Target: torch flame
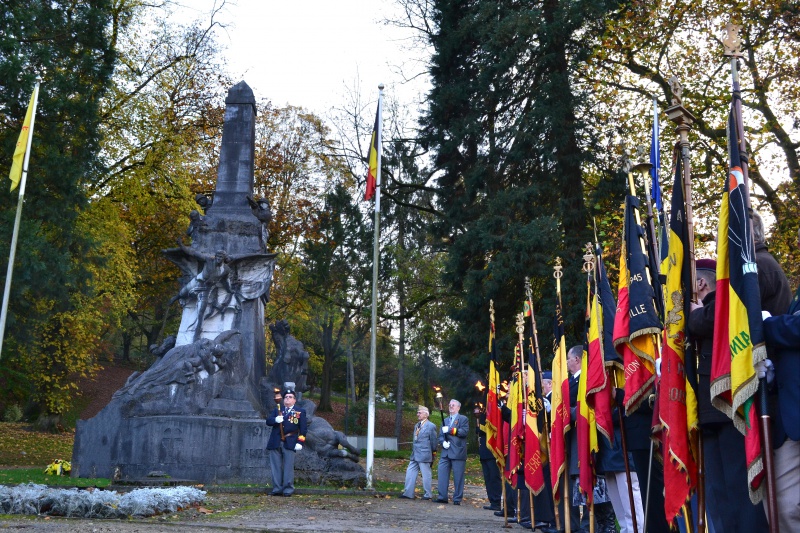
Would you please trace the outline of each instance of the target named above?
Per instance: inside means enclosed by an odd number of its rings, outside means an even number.
[[[478,381],[477,381],[475,385],[476,389],[480,392],[483,392],[486,388],[486,387],[480,380]]]

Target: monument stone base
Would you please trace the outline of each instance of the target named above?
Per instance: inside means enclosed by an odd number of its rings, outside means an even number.
[[[268,484],[271,478],[266,448],[269,430],[262,418],[233,418],[209,416],[188,416],[172,415],[139,417],[113,420],[115,414],[108,412],[78,424],[85,426],[75,441],[75,455],[85,458],[72,470],[72,477],[103,477],[121,481],[145,478],[155,470],[174,478],[194,479],[202,483],[251,483]],[[102,426],[111,423],[115,431],[103,431]],[[83,447],[92,450],[92,454],[81,454]]]

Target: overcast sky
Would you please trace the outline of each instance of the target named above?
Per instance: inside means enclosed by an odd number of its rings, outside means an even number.
[[[398,9],[393,0],[228,0],[218,19],[228,26],[217,34],[218,43],[227,49],[223,52],[229,73],[237,80],[245,80],[253,90],[257,99],[268,98],[277,106],[290,104],[304,107],[318,114],[324,114],[332,107],[342,105],[348,88],[360,90],[365,103],[377,100],[377,85],[382,82],[402,101],[410,101],[416,93],[425,89],[421,84],[403,84],[397,67],[402,65],[409,72],[419,68],[414,65],[417,54],[411,54],[408,49],[407,33],[382,22]],[[186,16],[187,20],[206,17],[214,4],[214,0],[185,0],[180,17]]]

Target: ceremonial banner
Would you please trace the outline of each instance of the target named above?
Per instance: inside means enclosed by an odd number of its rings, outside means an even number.
[[[560,295],[559,293],[556,305],[556,314],[554,323],[555,351],[552,368],[551,419],[552,420],[551,433],[550,460],[551,465],[550,470],[554,497],[557,503],[561,498],[560,481],[566,466],[566,441],[565,437],[570,428],[570,411],[569,374],[567,370],[566,359],[567,353],[564,328],[564,323]]]
[[[590,310],[588,338],[588,347],[586,361],[586,402],[593,412],[597,431],[603,434],[611,447],[614,442],[614,437],[611,402],[611,386],[606,371],[602,338],[603,312],[597,293],[593,291]],[[582,370],[581,379],[585,376]]]
[[[686,333],[686,322],[692,292],[687,220],[682,179],[683,169],[680,151],[676,149],[674,153],[675,161],[675,177],[672,192],[668,254],[666,258],[667,271],[666,285],[667,291],[660,385],[660,389],[663,395],[660,399],[659,414],[664,456],[670,460],[664,462],[665,504],[665,514],[669,522],[679,514],[683,505],[688,502],[697,485],[697,464],[690,445],[690,433],[697,430],[697,403],[694,391],[687,381],[686,364],[696,364],[685,360]]]
[[[364,200],[370,200],[375,195],[378,172],[378,154],[381,148],[380,113],[380,103],[376,113],[375,122],[371,138],[368,160],[369,167],[366,182],[366,187]]]
[[[489,351],[490,356],[489,365],[488,384],[486,414],[486,421],[483,429],[486,434],[486,439],[487,447],[494,455],[498,464],[502,468],[505,463],[505,458],[503,448],[502,417],[498,401],[498,389],[500,384],[495,347],[495,325],[493,319],[490,324]]]
[[[587,363],[588,359],[587,352],[583,352],[577,399],[578,409],[576,426],[578,446],[579,488],[586,496],[588,505],[593,501],[596,476],[593,458],[593,454],[600,450],[597,438],[597,427],[595,421],[594,410],[588,405],[586,397],[587,389],[588,368]]]
[[[747,207],[747,192],[742,170],[738,134],[732,105],[728,127],[728,135],[730,174],[725,183],[720,210],[717,249],[716,300],[711,382],[711,400],[716,407],[730,416],[737,428],[744,434],[750,497],[754,504],[763,498],[763,460],[754,399],[759,384],[753,365],[767,358],[762,327],[761,308],[754,243]]]
[[[613,341],[616,349],[623,359],[625,380],[625,406],[627,415],[634,412],[646,397],[654,380],[657,349],[654,335],[661,333],[661,324],[654,306],[654,293],[647,274],[647,260],[644,255],[640,240],[643,235],[643,230],[636,222],[634,209],[638,206],[638,200],[628,194],[625,207],[623,248],[620,258],[620,266],[617,309],[614,327]]]
[[[509,448],[507,455],[508,459],[507,468],[510,483],[514,486],[518,486],[518,474],[521,468],[524,449],[525,430],[523,413],[526,399],[522,373],[521,354],[520,346],[515,347],[515,358],[514,373],[510,387],[508,406],[511,412]]]
[[[546,459],[542,453],[540,443],[541,436],[538,421],[537,400],[534,383],[536,376],[533,368],[529,363],[527,373],[527,396],[528,400],[525,413],[524,464],[524,472],[525,484],[534,495],[538,495],[544,488],[545,484],[544,477],[543,463]]]

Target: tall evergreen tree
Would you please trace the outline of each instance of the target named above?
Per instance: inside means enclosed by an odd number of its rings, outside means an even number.
[[[92,245],[86,235],[76,230],[76,221],[87,200],[84,185],[98,176],[98,141],[99,101],[108,86],[116,55],[111,43],[113,22],[111,2],[102,0],[87,2],[30,0],[26,1],[4,1],[0,10],[0,137],[0,175],[7,176],[14,147],[37,74],[43,76],[30,161],[30,170],[14,273],[4,349],[0,369],[22,368],[32,379],[35,399],[50,413],[62,413],[69,402],[71,374],[90,372],[93,334],[98,325],[77,312],[81,296],[89,291],[89,269],[83,260]],[[0,255],[7,257],[17,199],[16,194],[0,193]]]
[[[502,353],[508,354],[513,332],[513,316],[522,310],[524,277],[531,276],[537,312],[553,310],[552,266],[555,256],[561,256],[567,266],[563,282],[566,320],[574,337],[582,328],[584,282],[581,277],[582,245],[590,239],[589,220],[584,200],[583,171],[590,163],[591,140],[579,119],[583,95],[574,82],[575,67],[585,58],[602,27],[593,27],[613,5],[611,0],[551,0],[519,3],[505,0],[490,3],[467,0],[439,0],[434,2],[434,29],[429,38],[434,51],[430,72],[433,86],[425,119],[425,140],[435,153],[439,189],[438,206],[444,217],[433,229],[436,237],[448,241],[448,258],[444,278],[463,299],[463,305],[451,311],[458,328],[444,354],[451,359],[467,359],[476,369],[485,367],[489,299],[494,299]]]

